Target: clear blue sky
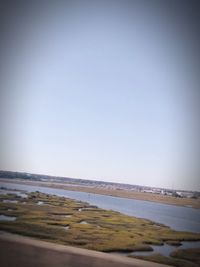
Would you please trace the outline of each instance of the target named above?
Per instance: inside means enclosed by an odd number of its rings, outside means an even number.
[[[162,187],[200,190],[198,181],[190,164],[192,152],[190,139],[193,133],[191,129],[191,86],[195,86],[194,67],[190,43],[183,24],[179,24],[177,16],[168,17],[163,10],[153,5],[127,4],[123,1],[108,4],[92,4],[73,1],[67,4],[44,9],[34,17],[28,18],[28,14],[18,20],[13,29],[12,41],[7,52],[6,61],[7,75],[4,79],[5,88],[4,103],[1,108],[3,113],[1,145],[4,154],[0,165],[1,169],[101,180]]]

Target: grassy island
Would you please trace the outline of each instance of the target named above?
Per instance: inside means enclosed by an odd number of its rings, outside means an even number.
[[[182,241],[191,241],[200,240],[200,234],[179,231],[175,231],[164,225],[153,222],[149,220],[132,217],[110,210],[106,210],[98,208],[87,203],[61,197],[54,195],[50,195],[38,192],[29,193],[27,198],[23,198],[12,194],[4,195],[0,195],[0,213],[5,216],[16,217],[14,221],[0,221],[0,229],[6,231],[62,244],[74,246],[106,252],[152,251],[151,245],[162,245],[167,242],[173,244],[179,243]],[[198,259],[193,260],[194,256],[191,252],[183,253],[180,249],[180,252],[167,259],[163,256],[159,255],[144,257],[143,258],[149,260],[166,263],[176,266],[197,266]],[[196,256],[198,254],[195,249]]]

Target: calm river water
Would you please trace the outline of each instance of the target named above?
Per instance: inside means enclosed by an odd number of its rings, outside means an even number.
[[[93,205],[95,205],[101,208],[113,210],[118,211],[124,214],[137,217],[144,218],[160,223],[167,225],[173,229],[181,231],[200,232],[200,210],[192,208],[186,207],[181,207],[177,206],[145,201],[130,199],[108,196],[90,193],[71,191],[59,189],[50,188],[46,187],[39,187],[35,186],[18,184],[6,183],[0,183],[0,186],[5,187],[9,189],[13,189],[24,190],[28,192],[40,191],[44,193],[53,194],[70,198],[87,202]]]

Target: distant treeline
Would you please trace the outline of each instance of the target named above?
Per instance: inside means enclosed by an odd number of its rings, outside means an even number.
[[[137,186],[125,184],[111,182],[107,182],[95,180],[91,180],[76,178],[62,177],[58,176],[54,176],[39,174],[35,174],[23,172],[17,172],[0,170],[0,178],[15,179],[22,179],[38,181],[47,181],[64,182],[73,184],[92,185],[104,184],[113,186],[114,185],[120,185],[124,187],[137,187]]]
[[[0,170],[0,178],[17,179],[22,179],[37,180],[41,180],[41,178],[47,178],[49,177],[45,175],[31,174],[23,172],[18,172],[8,171],[4,171]]]
[[[66,182],[70,183],[83,184],[107,184],[114,185],[119,183],[105,182],[95,180],[91,180],[76,178],[62,177],[58,176],[54,176],[39,174],[35,174],[23,172],[17,172],[0,170],[0,178],[17,179],[15,178],[21,179],[38,180],[38,181],[43,180],[63,181]],[[125,183],[124,185],[126,185]]]
[[[101,183],[101,181],[93,181],[84,179],[76,178],[62,177],[58,176],[54,176],[39,174],[35,174],[23,172],[17,172],[0,170],[0,178],[15,179],[25,179],[38,181],[45,180],[59,181],[71,183],[86,184],[91,183],[89,184],[96,183]],[[109,184],[111,184],[110,182]]]

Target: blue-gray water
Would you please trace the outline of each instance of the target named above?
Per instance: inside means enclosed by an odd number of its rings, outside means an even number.
[[[3,215],[0,215],[0,221],[15,221],[16,219],[16,217]]]
[[[112,254],[116,254],[126,256],[132,255],[139,256],[149,256],[156,253],[162,254],[164,256],[169,257],[172,252],[177,250],[177,248],[177,247],[171,245],[165,244],[161,246],[152,245],[153,251],[146,251],[128,252],[112,252]],[[185,249],[196,248],[200,248],[200,241],[185,241],[180,244],[182,245],[178,247],[178,249]]]
[[[130,199],[108,196],[90,193],[81,192],[64,190],[45,187],[40,187],[28,185],[15,184],[9,183],[0,183],[0,185],[9,189],[15,189],[29,191],[27,192],[39,191],[44,193],[53,194],[87,202],[98,207],[106,209],[110,209],[121,212],[121,213],[137,217],[144,218],[160,223],[167,225],[173,229],[181,231],[200,232],[200,210],[192,208],[186,207],[181,207],[177,206],[145,201]]]

